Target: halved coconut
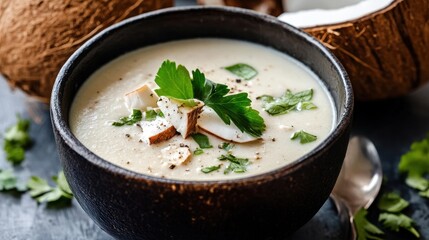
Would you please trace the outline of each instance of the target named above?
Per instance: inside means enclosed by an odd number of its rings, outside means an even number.
[[[183,103],[170,99],[166,97],[160,97],[157,103],[165,118],[169,122],[176,128],[177,132],[181,133],[183,138],[187,138],[188,136],[196,131],[196,127],[197,119],[204,105],[202,101],[195,99],[194,101],[198,104],[193,107],[186,107]]]
[[[142,133],[140,139],[145,143],[149,145],[159,143],[167,140],[170,139],[175,136],[176,132],[176,130],[172,124],[168,122],[165,118],[160,117],[156,117],[153,121],[141,121],[138,126],[140,126],[142,130]]]
[[[270,14],[276,16],[280,15],[283,11],[282,4],[282,0],[198,0],[199,5],[200,4],[207,5],[223,5],[239,7],[250,9],[260,12]]]
[[[284,5],[287,12],[281,15],[279,19],[301,28],[317,38],[339,58],[349,74],[358,100],[372,100],[400,96],[410,92],[429,80],[429,0],[346,0],[342,1],[322,0],[285,0]]]
[[[215,111],[208,107],[204,107],[197,124],[198,128],[203,131],[215,136],[224,140],[238,143],[242,143],[251,142],[259,139],[241,131],[233,122],[229,125],[225,124],[221,118],[217,115]]]
[[[157,107],[158,96],[151,89],[147,84],[144,84],[144,85],[133,91],[126,94],[124,97],[126,107],[131,111],[134,109],[137,109],[145,111],[148,107],[155,108]]]

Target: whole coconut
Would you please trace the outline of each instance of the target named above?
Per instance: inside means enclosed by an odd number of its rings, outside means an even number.
[[[19,87],[25,92],[45,102],[49,101],[51,91],[55,78],[61,67],[72,53],[84,42],[103,29],[126,18],[148,11],[173,6],[173,0],[55,0],[21,0],[17,1],[5,0],[0,0],[0,71],[6,78],[12,87]]]

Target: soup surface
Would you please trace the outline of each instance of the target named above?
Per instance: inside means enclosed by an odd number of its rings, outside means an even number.
[[[93,74],[79,90],[72,105],[69,122],[73,134],[89,149],[102,158],[126,169],[145,174],[165,178],[187,180],[215,180],[239,178],[255,175],[273,170],[288,164],[309,152],[328,136],[334,125],[335,116],[331,98],[318,78],[303,65],[286,55],[267,47],[243,41],[207,38],[176,41],[159,44],[137,50],[126,54],[108,63]],[[247,143],[234,143],[229,151],[219,147],[227,141],[206,133],[213,148],[204,149],[199,155],[193,154],[186,163],[172,167],[161,153],[166,147],[176,144],[187,145],[192,152],[200,147],[190,136],[186,139],[179,135],[160,143],[149,145],[140,141],[142,129],[136,125],[118,127],[112,126],[113,122],[131,113],[124,103],[124,95],[146,84],[153,89],[159,88],[154,81],[157,72],[163,62],[167,59],[183,65],[190,71],[199,68],[211,81],[228,85],[232,93],[247,92],[252,102],[252,107],[259,111],[265,122],[266,128],[260,140]],[[292,111],[286,114],[274,116],[267,113],[263,107],[263,100],[256,98],[267,94],[278,98],[288,89],[294,93],[306,90],[313,89],[313,97],[311,101],[318,108],[304,111]],[[257,70],[258,74],[252,80],[244,80],[223,68],[238,63],[245,63]],[[247,159],[246,170],[240,173],[233,172],[225,173],[228,162],[219,160],[219,156],[231,154],[238,158]],[[291,135],[302,130],[316,136],[317,140],[303,144],[298,139],[292,140]],[[219,169],[205,174],[202,169],[216,165]]]

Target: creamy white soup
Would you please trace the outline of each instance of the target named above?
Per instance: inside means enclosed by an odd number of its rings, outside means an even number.
[[[312,150],[326,138],[333,128],[335,116],[332,100],[327,91],[316,75],[300,63],[288,56],[270,48],[248,42],[233,40],[208,38],[174,41],[146,47],[126,54],[108,63],[93,74],[79,90],[72,105],[69,122],[73,134],[90,150],[102,158],[121,167],[137,172],[163,178],[186,180],[216,180],[240,178],[263,173],[285,166]],[[190,72],[198,68],[207,78],[216,83],[227,85],[231,90],[229,94],[248,93],[252,102],[251,107],[257,110],[265,123],[266,129],[258,139],[240,131],[236,135],[246,143],[233,142],[214,136],[225,133],[222,124],[209,125],[219,133],[212,134],[199,128],[199,122],[204,121],[205,116],[198,116],[196,131],[208,137],[211,148],[200,148],[199,144],[191,137],[184,139],[183,134],[177,134],[173,137],[156,143],[149,144],[142,134],[150,134],[150,123],[143,120],[135,124],[120,126],[111,125],[123,117],[130,116],[132,108],[127,107],[125,95],[143,86],[150,92],[159,88],[154,80],[160,67],[165,60],[173,61],[186,67]],[[272,115],[265,111],[274,105],[265,104],[266,99],[259,96],[269,95],[279,99],[288,89],[293,94],[312,89],[312,99],[298,105],[286,114]],[[253,67],[257,74],[248,81],[224,68],[241,63]],[[316,136],[306,143],[300,143],[303,138],[308,139],[309,135],[300,136],[301,131]],[[227,159],[232,157],[239,160],[239,169],[229,166],[235,162]],[[183,149],[187,150],[186,161],[176,161],[182,157]],[[204,106],[203,113],[208,114],[212,110]],[[292,134],[299,137],[291,140]],[[306,110],[307,103],[312,106]],[[140,109],[143,113],[149,109]],[[161,115],[158,120],[164,121]]]

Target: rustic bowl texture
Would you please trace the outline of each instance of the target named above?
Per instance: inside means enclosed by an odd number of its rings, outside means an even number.
[[[344,70],[333,55],[312,37],[272,17],[241,9],[216,7],[190,7],[163,10],[141,15],[108,28],[85,43],[65,64],[56,80],[51,101],[51,112],[56,141],[64,171],[77,200],[88,215],[104,230],[113,236],[120,239],[283,239],[308,221],[319,209],[329,196],[339,173],[347,147],[353,107],[353,95],[350,83]],[[83,146],[71,133],[68,122],[70,107],[79,88],[91,74],[106,63],[127,52],[152,44],[174,40],[200,37],[213,37],[239,39],[266,45],[292,56],[312,69],[323,81],[333,98],[337,116],[334,130],[317,148],[291,164],[268,173],[236,180],[210,181],[181,181],[158,178],[136,173],[119,167],[102,159]]]

